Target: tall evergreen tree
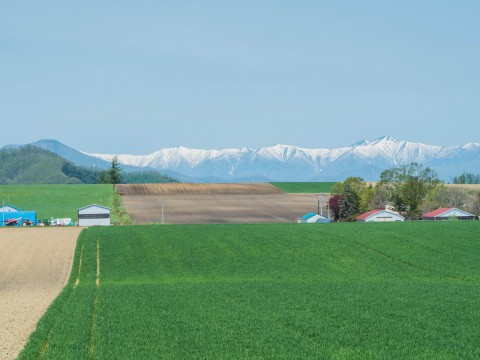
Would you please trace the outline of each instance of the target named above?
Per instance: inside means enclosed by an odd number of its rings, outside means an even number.
[[[111,166],[107,171],[109,177],[110,183],[113,184],[114,191],[115,190],[116,183],[117,184],[121,183],[122,176],[121,175],[122,170],[118,161],[118,159],[116,155],[112,160],[111,162]]]
[[[353,217],[359,213],[360,205],[360,198],[356,191],[351,185],[347,183],[348,184],[344,184],[344,191],[343,196],[340,203],[340,218],[347,220],[353,220]]]

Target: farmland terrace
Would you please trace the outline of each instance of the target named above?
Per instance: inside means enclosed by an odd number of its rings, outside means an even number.
[[[306,193],[285,193],[273,185],[265,183],[258,184],[133,184],[117,185],[117,190],[122,196],[127,210],[137,224],[157,223],[186,224],[236,223],[292,222],[306,213],[318,211],[318,194]],[[324,206],[328,200],[328,197],[324,197]]]

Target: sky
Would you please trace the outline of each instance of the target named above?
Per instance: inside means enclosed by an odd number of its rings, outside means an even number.
[[[216,1],[145,1],[23,1],[0,2],[0,141],[0,145],[29,143],[42,139],[56,139],[71,147],[93,153],[115,153],[146,154],[165,147],[182,146],[194,148],[216,149],[248,147],[253,148],[282,144],[311,148],[335,148],[388,135],[400,140],[448,146],[480,141],[480,2],[446,0],[358,1],[270,0]]]

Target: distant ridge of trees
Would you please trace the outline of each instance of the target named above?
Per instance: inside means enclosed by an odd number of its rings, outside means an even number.
[[[466,173],[462,173],[461,175],[454,177],[453,182],[455,184],[480,184],[480,174]]]
[[[77,165],[50,151],[33,145],[26,145],[21,147],[0,149],[0,185],[31,184],[83,184],[110,183],[105,176],[105,171],[95,168],[90,168]],[[180,182],[169,176],[158,173],[154,171],[147,171],[145,172],[138,172],[122,173],[121,180],[122,183],[153,183]]]

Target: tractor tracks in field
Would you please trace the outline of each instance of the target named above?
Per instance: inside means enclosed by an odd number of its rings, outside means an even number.
[[[99,298],[100,274],[100,248],[99,241],[97,238],[96,245],[96,270],[95,289],[95,293],[93,303],[92,317],[90,330],[90,334],[88,354],[88,358],[93,358],[93,354],[95,349],[95,336],[97,328],[97,318]]]
[[[393,256],[385,252],[379,250],[355,240],[352,242],[359,247],[377,255],[387,259],[393,262],[398,263],[406,267],[413,269],[417,271],[424,272],[429,274],[436,275],[448,279],[458,281],[469,282],[469,280],[462,277],[450,274],[443,273],[433,269],[425,267],[419,266],[413,263]]]
[[[80,278],[82,263],[83,253],[84,249],[84,245],[82,244],[79,261],[79,263],[77,275],[75,282],[73,286],[74,290],[77,287],[80,282]]]

